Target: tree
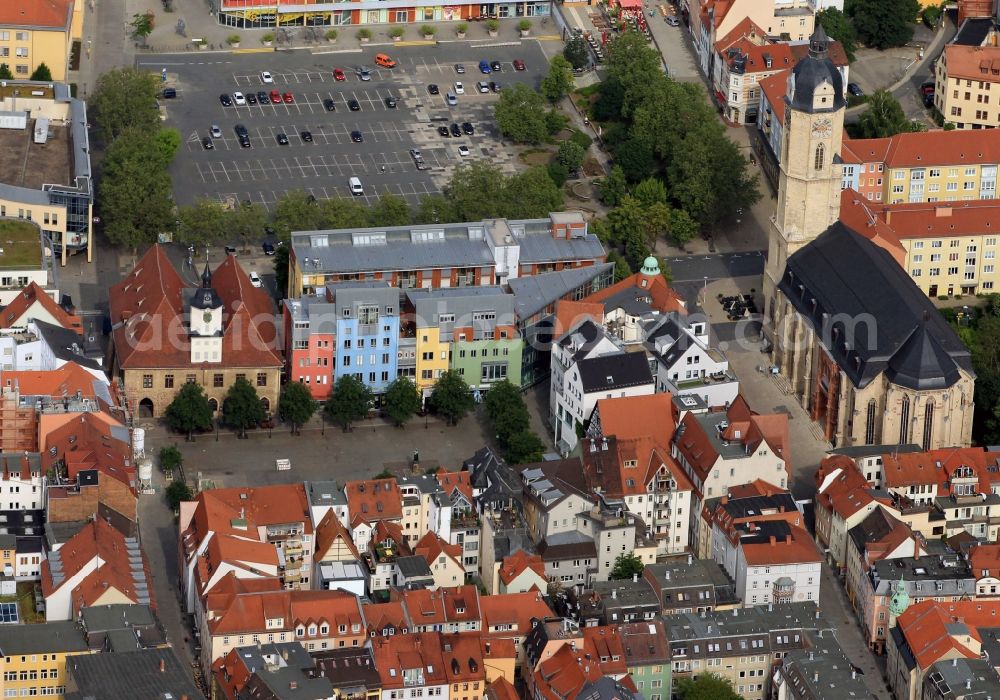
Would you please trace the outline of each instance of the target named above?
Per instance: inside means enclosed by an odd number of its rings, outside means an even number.
[[[410,224],[413,218],[408,204],[402,197],[391,194],[382,194],[377,202],[370,210],[370,225],[377,227],[402,226]]]
[[[687,678],[680,680],[678,684],[678,697],[682,700],[740,700],[741,696],[734,691],[730,681],[714,673],[701,673],[694,680]]]
[[[259,236],[267,222],[267,214],[262,206],[251,201],[247,200],[236,205],[228,214],[230,225],[230,233],[239,237],[244,249],[248,249],[250,239]]]
[[[620,166],[628,182],[638,182],[653,175],[657,169],[657,164],[654,151],[651,143],[642,137],[635,136],[619,144],[614,153],[616,166]]]
[[[630,552],[620,554],[616,559],[609,577],[612,580],[623,580],[632,579],[634,575],[641,575],[644,568],[644,564],[640,557]]]
[[[468,385],[460,374],[455,370],[449,370],[442,373],[434,385],[430,399],[435,412],[445,417],[450,425],[454,425],[469,412],[474,408],[474,401]]]
[[[633,272],[627,260],[623,257],[619,251],[612,250],[608,252],[607,261],[615,264],[614,273],[614,282],[618,282],[631,276]]]
[[[7,63],[0,63],[0,79],[12,80],[14,77]]]
[[[280,394],[278,405],[278,414],[281,420],[290,423],[293,434],[300,434],[300,427],[310,420],[317,409],[317,402],[313,399],[309,389],[304,383],[292,381],[286,384]]]
[[[228,231],[228,218],[227,213],[217,200],[203,197],[196,200],[194,204],[179,207],[177,211],[178,226],[176,233],[176,237],[179,242],[200,248],[221,242]]]
[[[181,502],[190,501],[195,497],[190,488],[185,481],[175,480],[165,489],[165,495],[172,510],[177,510]]]
[[[605,204],[612,207],[617,206],[624,197],[626,192],[626,180],[623,169],[618,165],[615,165],[611,170],[608,176],[600,181],[598,188],[601,201]]]
[[[573,141],[568,140],[561,143],[556,154],[557,161],[566,167],[569,172],[574,172],[582,165],[585,157],[585,151],[580,145]]]
[[[843,47],[849,61],[853,61],[856,41],[856,34],[853,24],[843,12],[834,7],[830,7],[817,13],[815,18],[830,38],[840,42]]]
[[[323,213],[314,196],[302,190],[289,190],[280,197],[275,204],[272,223],[280,238],[285,241],[290,240],[290,231],[307,231],[320,229],[323,217]]]
[[[640,202],[631,195],[626,195],[615,209],[608,213],[608,221],[613,241],[622,244],[627,243],[630,237],[634,233],[641,236],[644,226],[644,210]]]
[[[608,76],[619,81],[622,91],[621,116],[630,116],[634,107],[642,101],[650,84],[665,77],[663,71],[663,60],[659,53],[648,45],[643,35],[633,31],[627,31],[608,42],[607,50],[607,62]]]
[[[866,45],[880,49],[902,46],[909,42],[913,35],[915,22],[920,10],[919,0],[855,0],[850,6],[849,15],[859,38]]]
[[[222,413],[223,423],[237,430],[240,437],[245,437],[247,429],[257,425],[266,418],[266,413],[255,388],[243,377],[238,377],[229,389],[223,402]]]
[[[667,192],[664,183],[658,178],[652,177],[639,182],[632,190],[632,196],[640,202],[645,207],[649,207],[656,203],[667,203]]]
[[[675,245],[681,247],[688,241],[692,240],[698,233],[698,224],[687,212],[682,209],[672,209],[670,215],[670,219],[668,236]]]
[[[98,80],[97,86],[88,102],[94,118],[104,139],[109,142],[132,130],[137,130],[147,135],[154,133],[160,126],[159,111],[156,101],[156,95],[158,88],[158,78],[150,73],[133,68],[122,68],[103,73]]]
[[[563,195],[542,166],[533,167],[522,173],[507,175],[501,172],[498,166],[488,161],[476,161],[457,168],[448,184],[444,188],[443,199],[439,200],[431,196],[425,199],[434,199],[433,207],[441,206],[440,213],[449,215],[449,221],[473,221],[496,217],[511,218],[535,218],[547,216],[549,212],[562,210],[563,206]],[[426,220],[429,213],[422,210],[416,219]]]
[[[154,24],[154,15],[150,12],[139,14],[134,14],[129,24],[132,28],[134,36],[145,39],[152,32]]]
[[[523,172],[506,177],[503,182],[504,209],[507,218],[524,219],[547,217],[549,213],[563,210],[565,205],[562,191],[551,178],[544,167],[534,166]],[[475,219],[464,219],[470,221]]]
[[[153,135],[153,152],[155,160],[151,165],[164,168],[168,167],[173,160],[180,147],[182,140],[180,132],[174,128],[158,128]]]
[[[545,120],[546,111],[543,96],[524,83],[518,82],[502,91],[494,109],[495,120],[502,135],[518,143],[540,143],[545,139],[548,133]]]
[[[551,60],[548,73],[541,81],[541,92],[552,103],[557,102],[574,89],[574,81],[571,64],[564,56],[556,55]]]
[[[454,214],[454,208],[449,200],[446,196],[438,194],[429,194],[422,197],[417,210],[414,215],[415,223],[426,224],[452,222],[461,220]]]
[[[401,427],[421,408],[422,398],[413,381],[407,377],[401,375],[387,386],[384,396],[384,405],[387,414],[397,427]]]
[[[923,130],[921,125],[907,118],[899,102],[885,89],[874,92],[867,101],[867,108],[860,116],[858,122],[858,129],[862,138],[883,138],[893,136],[897,134]]]
[[[350,429],[352,423],[362,419],[366,416],[373,401],[373,394],[371,388],[353,375],[346,374],[337,379],[332,393],[325,403],[323,410],[327,418],[341,426],[346,433]]]
[[[597,100],[592,105],[592,116],[599,121],[618,120],[622,115],[622,111],[625,95],[625,87],[619,79],[610,76],[601,82]]]
[[[586,42],[582,36],[576,35],[571,38],[566,44],[563,51],[564,58],[569,62],[573,69],[579,70],[585,67],[589,64],[590,60],[589,50]]]
[[[332,198],[318,201],[316,205],[320,211],[320,228],[363,228],[371,225],[371,217],[370,210],[365,206],[352,198],[350,199]],[[386,195],[387,197],[397,199],[394,195]]]
[[[279,298],[284,298],[288,295],[289,263],[288,245],[276,246],[273,261],[275,276],[275,282],[277,289]]]
[[[650,205],[644,207],[643,212],[644,222],[643,231],[650,246],[654,246],[658,238],[669,233],[671,228],[671,220],[673,213],[669,206],[663,202],[655,202]]]
[[[41,61],[28,79],[32,81],[47,82],[52,81],[52,77],[51,72],[47,65]]]
[[[530,418],[520,388],[506,380],[491,385],[484,402],[486,412],[492,424],[500,445],[505,449],[509,448],[511,438],[515,435],[528,430],[530,426]]]
[[[160,469],[165,472],[169,471],[171,472],[181,467],[183,462],[183,456],[179,449],[173,445],[169,445],[161,448],[158,454]]]
[[[185,433],[189,441],[194,430],[205,430],[212,427],[212,410],[201,385],[195,382],[188,382],[183,385],[165,411],[164,417],[168,427],[177,432]]]
[[[505,457],[508,463],[515,465],[533,463],[542,461],[545,450],[545,444],[535,433],[529,430],[524,430],[511,436],[505,451]]]
[[[159,233],[171,230],[174,226],[174,218],[171,178],[163,167],[150,167],[150,163],[157,163],[159,158],[155,144],[147,135],[136,131],[131,131],[112,143],[105,153],[104,172],[99,189],[105,232],[114,244],[130,247],[134,252],[139,246],[155,242]]]

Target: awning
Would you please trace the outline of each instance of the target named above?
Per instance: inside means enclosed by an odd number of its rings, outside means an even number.
[[[618,0],[619,6],[623,9],[642,9],[642,0]]]

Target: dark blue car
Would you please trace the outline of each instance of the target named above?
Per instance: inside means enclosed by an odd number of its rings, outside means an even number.
[[[490,74],[492,71],[490,64],[487,60],[482,60],[479,64],[479,68],[482,74]]]

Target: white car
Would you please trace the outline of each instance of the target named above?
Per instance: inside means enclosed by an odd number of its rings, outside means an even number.
[[[458,147],[458,152],[460,156],[464,157],[469,155],[470,151],[467,146],[463,144]]]
[[[261,79],[264,84],[273,84],[274,82],[273,78],[270,72],[266,71],[262,71],[260,75]]]
[[[490,89],[488,83],[483,81],[479,81],[476,85],[478,92],[482,94],[489,93]]]
[[[455,94],[460,95],[465,94],[464,86],[462,82],[455,82],[454,86]]]
[[[233,97],[234,103],[239,106],[245,106],[247,103],[245,96],[242,92],[234,92]]]
[[[449,92],[446,96],[446,101],[449,106],[457,106],[457,96]]]
[[[262,288],[262,281],[260,277],[257,272],[251,271],[248,276],[253,287],[258,288]]]
[[[210,136],[214,139],[222,138],[222,133],[221,129],[218,125],[212,124],[210,130]]]

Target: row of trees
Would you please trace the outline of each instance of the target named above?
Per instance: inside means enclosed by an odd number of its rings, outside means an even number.
[[[28,78],[29,80],[43,82],[52,81],[52,76],[49,67],[42,61]],[[8,63],[0,63],[0,79],[11,80],[16,79],[11,71]]]
[[[541,461],[545,446],[541,439],[531,430],[529,413],[520,388],[505,380],[492,386],[486,396],[485,409],[500,447],[506,460],[512,464],[523,464]]]
[[[159,233],[173,230],[174,212],[171,180],[167,170],[181,143],[180,133],[175,129],[162,127],[156,98],[158,83],[155,75],[133,68],[111,70],[101,76],[89,103],[98,126],[97,134],[103,143],[105,150],[99,196],[105,231],[112,242],[135,250],[141,245],[155,241]]]
[[[172,430],[186,434],[189,440],[192,433],[211,429],[213,414],[211,406],[202,386],[194,381],[184,384],[166,410],[164,416],[166,423]],[[223,401],[221,417],[223,424],[238,431],[240,436],[244,437],[247,429],[257,426],[268,416],[255,388],[245,378],[239,377],[229,389]]]
[[[829,37],[841,43],[849,60],[853,62],[858,42],[871,47],[881,49],[903,46],[912,39],[916,19],[921,11],[921,3],[917,0],[845,0],[843,11],[832,7],[818,12],[816,18]],[[941,15],[940,6],[931,6],[923,10],[929,23],[934,25]]]

